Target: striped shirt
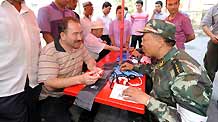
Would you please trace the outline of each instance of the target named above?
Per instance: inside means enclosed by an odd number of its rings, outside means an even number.
[[[82,71],[82,68],[83,62],[86,62],[91,59],[91,57],[88,53],[87,49],[86,49],[82,43],[81,47],[78,49],[76,49],[71,52],[70,53],[65,51],[63,47],[60,45],[59,41],[55,41],[45,46],[41,51],[39,61],[39,69],[38,76],[39,82],[44,82],[49,79],[56,78],[65,78],[80,75]],[[59,89],[55,91],[48,91],[43,85],[43,88],[40,96],[42,99],[48,97],[46,96],[59,97],[63,95],[62,89]]]
[[[139,13],[138,12],[134,13],[131,17],[132,27],[132,35],[139,35],[137,36],[142,35],[144,34],[138,32],[136,31],[143,30],[144,27],[148,20],[148,14],[144,12]]]
[[[208,11],[203,18],[201,22],[201,25],[204,26],[205,25],[209,27],[212,27],[212,33],[214,34],[218,34],[218,2],[217,4],[208,10]]]

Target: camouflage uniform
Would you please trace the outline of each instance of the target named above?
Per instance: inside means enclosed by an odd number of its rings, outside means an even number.
[[[199,64],[191,57],[183,51],[175,49],[177,48],[172,48],[171,51],[155,64],[151,65],[150,69],[146,66],[143,65],[134,67],[134,70],[142,72],[147,73],[149,72],[152,78],[153,84],[153,89],[151,95],[150,101],[147,107],[150,111],[154,113],[161,122],[163,121],[176,122],[181,121],[179,113],[177,112],[176,105],[177,104],[188,110],[203,116],[206,116],[206,112],[208,107],[210,98],[212,93],[212,84],[208,77],[206,72],[203,67]]]
[[[177,49],[173,47],[164,57],[156,62],[146,66],[141,64],[134,67],[134,70],[143,73],[150,74],[153,82],[153,87],[150,100],[147,106],[148,110],[155,114],[160,122],[180,122],[181,120],[180,114],[177,110],[177,105],[178,105],[192,112],[202,116],[206,116],[206,112],[209,105],[210,98],[212,93],[212,83],[209,78],[205,69],[201,65],[185,52]],[[164,34],[165,37],[169,36],[169,34]],[[154,26],[154,23],[150,25]],[[159,34],[162,36],[163,33]],[[168,27],[163,27],[166,28]]]

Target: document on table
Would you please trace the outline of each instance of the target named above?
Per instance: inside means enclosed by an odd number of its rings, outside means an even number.
[[[130,86],[127,86],[115,83],[112,91],[110,95],[110,98],[121,100],[131,102],[136,103],[136,102],[129,100],[125,100],[124,97],[126,97],[122,95],[123,91],[124,90],[128,88]]]

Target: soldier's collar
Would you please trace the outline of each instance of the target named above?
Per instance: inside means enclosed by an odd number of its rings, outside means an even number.
[[[174,46],[166,55],[157,62],[157,66],[160,67],[161,67],[169,60],[176,54],[177,54],[178,51]]]

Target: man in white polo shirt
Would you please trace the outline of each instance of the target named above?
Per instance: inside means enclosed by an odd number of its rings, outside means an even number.
[[[39,70],[38,74],[39,82],[43,83],[42,91],[40,95],[41,103],[41,114],[43,119],[47,122],[71,122],[71,115],[68,108],[72,105],[73,101],[72,97],[68,97],[63,94],[63,89],[70,86],[80,84],[90,85],[96,82],[100,76],[96,74],[100,69],[96,67],[96,63],[94,59],[90,56],[87,50],[84,46],[82,42],[82,30],[78,19],[72,18],[65,18],[63,21],[62,26],[59,27],[60,39],[50,43],[41,50],[39,62]],[[82,74],[82,67],[84,61],[87,65],[89,70],[92,71]]]
[[[94,9],[93,10],[93,5],[90,1],[86,1],[88,2],[85,2],[82,4],[84,9],[84,16],[85,17],[81,18],[80,23],[81,21],[81,25],[83,32],[83,36],[86,36],[91,30],[91,25],[92,19],[91,19]]]
[[[0,60],[1,58],[0,67],[0,88],[1,86],[0,95],[0,122],[39,122],[40,120],[36,105],[39,93],[40,93],[40,87],[37,82],[38,61],[40,44],[39,30],[34,13],[30,9],[25,6],[24,0],[0,0]],[[26,83],[26,92],[23,91]]]

